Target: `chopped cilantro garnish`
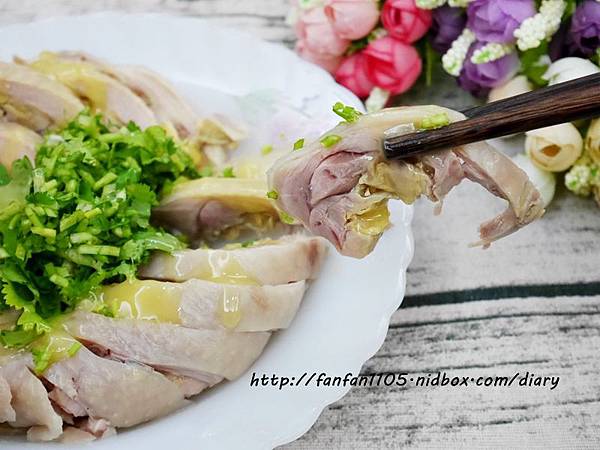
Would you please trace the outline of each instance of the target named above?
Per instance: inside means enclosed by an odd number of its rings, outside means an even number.
[[[274,200],[277,200],[279,196],[277,191],[273,190],[270,191],[266,193],[267,197]]]
[[[19,347],[29,343],[38,336],[50,330],[48,319],[71,309],[102,284],[122,281],[134,277],[140,264],[147,260],[152,250],[171,252],[185,246],[178,238],[150,225],[151,208],[156,205],[161,194],[181,178],[194,178],[198,176],[189,156],[157,125],[143,131],[133,123],[120,128],[84,111],[61,131],[46,137],[37,150],[35,170],[27,158],[14,161],[10,177],[5,169],[0,169],[0,309],[11,307],[22,311],[15,329],[1,332],[0,342],[6,346]]]
[[[211,177],[214,175],[214,171],[212,167],[208,166],[205,166],[199,170],[199,176],[202,177]]]
[[[325,148],[329,148],[335,145],[341,141],[342,137],[338,135],[328,135],[321,138],[320,142]]]
[[[333,106],[333,112],[344,119],[347,122],[351,123],[356,121],[362,114],[361,112],[350,106],[347,106],[340,102],[336,102]]]
[[[449,124],[450,120],[449,116],[445,113],[438,113],[440,114],[435,114],[427,116],[420,121],[417,128],[421,130],[426,130],[440,128]]]
[[[222,176],[225,178],[235,178],[233,167],[228,166],[230,167],[225,167],[223,170]]]
[[[248,248],[253,246],[256,242],[255,240],[249,240],[242,243],[241,242],[241,247],[244,248]]]
[[[273,146],[271,145],[264,145],[261,149],[261,153],[262,155],[266,155],[270,154],[273,150]]]
[[[295,219],[284,211],[280,211],[279,214],[280,218],[283,223],[289,224],[293,224],[295,223]]]
[[[293,146],[293,150],[299,150],[303,148],[304,146],[305,140],[306,139],[302,138],[296,141]]]

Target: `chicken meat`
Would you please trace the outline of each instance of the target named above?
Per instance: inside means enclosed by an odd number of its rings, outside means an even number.
[[[59,126],[64,124],[84,109],[83,103],[64,85],[28,67],[22,65],[0,62],[0,119],[3,115],[5,120],[18,123],[36,131],[43,131],[52,126]]]
[[[170,254],[159,252],[154,254],[148,264],[140,269],[139,276],[145,278],[180,282],[195,278],[207,280],[230,282],[253,282],[258,284],[277,285],[316,278],[327,250],[326,241],[322,238],[296,234],[285,236],[277,240],[269,239],[257,242],[250,246],[230,249],[213,249],[205,248],[180,250]]]
[[[276,192],[277,206],[297,220],[312,232],[329,240],[342,254],[355,257],[363,257],[369,254],[389,224],[388,199],[399,199],[406,203],[412,203],[423,194],[433,201],[441,203],[446,194],[465,178],[481,185],[493,194],[508,201],[509,207],[501,215],[481,224],[479,245],[487,246],[492,242],[513,232],[540,217],[544,211],[540,195],[525,173],[508,158],[483,142],[461,146],[402,161],[389,161],[385,159],[382,148],[384,136],[414,131],[425,118],[444,114],[450,122],[464,119],[463,115],[452,110],[435,106],[415,106],[385,109],[379,112],[359,116],[355,122],[342,122],[318,140],[278,160],[269,171],[269,187]]]

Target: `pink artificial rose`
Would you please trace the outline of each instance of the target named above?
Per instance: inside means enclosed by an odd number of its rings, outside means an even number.
[[[350,90],[360,98],[365,98],[370,94],[371,90],[375,87],[372,81],[368,78],[367,71],[367,62],[365,54],[361,51],[350,56],[343,61],[335,73],[335,77],[336,81]]]
[[[323,9],[319,7],[310,9],[303,12],[298,19],[296,26],[296,33],[304,51],[314,56],[319,55],[323,58],[331,58],[342,55],[349,46],[350,41],[342,38],[336,34],[332,25],[326,15]]]
[[[375,85],[390,92],[393,95],[403,93],[411,87],[421,73],[422,63],[417,50],[412,46],[404,43],[392,37],[388,36],[371,42],[363,51],[366,58],[366,67],[368,79]]]
[[[329,0],[324,9],[324,11],[338,36],[345,39],[354,40],[362,38],[368,35],[376,25],[379,19],[379,10],[375,0]]]
[[[298,41],[296,45],[296,50],[301,57],[306,60],[321,67],[329,72],[333,74],[337,69],[339,67],[342,60],[342,56],[334,56],[323,54],[311,52],[306,46],[303,41]]]
[[[383,25],[390,35],[405,43],[411,43],[421,38],[427,31],[432,24],[431,12],[417,7],[414,0],[387,0],[383,6],[382,15],[382,21]]]

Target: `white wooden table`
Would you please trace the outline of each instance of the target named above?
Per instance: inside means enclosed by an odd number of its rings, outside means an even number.
[[[386,341],[380,351],[363,366],[363,373],[404,372],[415,375],[445,371],[451,376],[508,376],[529,371],[541,376],[561,376],[557,389],[529,387],[403,387],[355,388],[345,397],[325,410],[313,428],[305,436],[285,447],[292,449],[351,448],[600,448],[600,212],[592,202],[573,197],[561,189],[543,220],[485,251],[466,247],[475,238],[477,221],[491,215],[499,206],[476,186],[466,184],[458,187],[449,197],[442,217],[433,217],[431,205],[423,202],[416,205],[414,231],[417,252],[409,270],[407,295],[402,308],[394,314]],[[162,12],[205,17],[216,23],[241,28],[269,40],[291,45],[295,37],[284,21],[290,4],[285,0],[0,0],[0,25],[42,17],[105,10],[140,12]],[[434,102],[457,108],[465,107],[471,100],[449,84],[432,98],[413,96],[402,100],[406,102]]]

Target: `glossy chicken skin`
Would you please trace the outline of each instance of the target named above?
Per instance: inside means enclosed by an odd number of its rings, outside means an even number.
[[[0,122],[0,161],[9,171],[13,162],[26,155],[32,163],[35,159],[36,148],[42,139],[40,135],[16,123],[6,122]]]
[[[386,133],[406,133],[414,130],[423,119],[433,115],[446,114],[451,121],[463,120],[464,116],[452,110],[435,106],[416,106],[386,109],[380,112],[364,115],[352,123],[343,122],[326,134],[342,138],[335,144],[327,148],[319,141],[311,143],[299,151],[295,151],[276,162],[269,172],[269,185],[277,194],[277,205],[315,234],[325,237],[343,254],[355,257],[364,257],[370,252],[389,223],[387,207],[387,199],[398,199],[410,204],[423,194],[433,201],[441,203],[447,193],[465,178],[480,184],[493,194],[508,201],[509,208],[499,216],[481,225],[479,245],[484,246],[519,229],[542,215],[544,211],[539,194],[524,172],[505,156],[484,143],[471,144],[414,158],[408,161],[387,161],[383,155],[382,142]]]
[[[43,131],[52,126],[65,124],[69,120],[76,116],[84,107],[83,103],[64,85],[32,69],[22,65],[0,62],[0,116],[12,122],[16,122],[35,131]]]
[[[267,186],[266,181],[257,179],[205,177],[177,184],[171,193],[163,199],[158,207],[153,208],[152,215],[153,221],[173,232],[178,232],[187,236],[192,240],[201,238],[209,240],[230,234],[236,237],[236,230],[243,228],[250,228],[261,229],[268,228],[276,222],[278,215],[276,208],[272,201],[266,197]]]
[[[76,95],[85,101],[92,109],[104,112],[110,119],[125,124],[132,120],[143,129],[149,126],[159,124],[154,114],[142,99],[132,92],[129,88],[113,78],[99,71],[93,64],[62,56],[58,54],[49,52],[42,52],[36,60],[27,63],[30,68],[66,86]]]
[[[180,250],[170,254],[159,252],[153,255],[149,263],[140,269],[139,277],[180,282],[195,278],[211,280],[222,279],[230,274],[235,278],[260,284],[277,285],[316,278],[327,251],[327,243],[323,238],[298,235],[285,236],[277,240],[270,240],[246,248],[228,249],[211,249],[205,248]]]

